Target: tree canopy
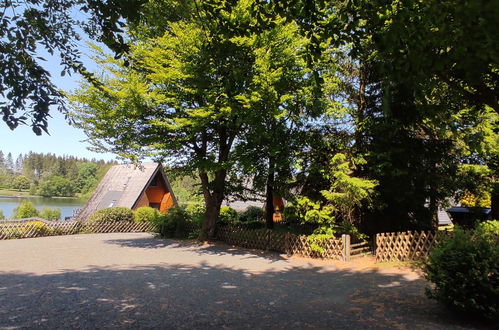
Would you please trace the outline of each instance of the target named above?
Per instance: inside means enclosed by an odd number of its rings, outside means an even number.
[[[499,6],[489,1],[460,2],[455,0],[435,1],[277,1],[243,0],[180,1],[166,0],[136,1],[76,1],[63,4],[34,0],[30,2],[36,14],[44,6],[56,6],[53,15],[63,15],[73,8],[83,8],[88,14],[81,27],[110,49],[109,53],[98,45],[94,46],[94,58],[102,70],[93,74],[78,65],[79,51],[72,46],[76,36],[74,28],[64,25],[58,26],[40,19],[48,31],[47,43],[53,40],[54,51],[63,54],[63,67],[83,73],[84,80],[79,90],[71,95],[72,117],[88,136],[95,149],[111,151],[125,159],[136,161],[148,157],[167,162],[170,167],[188,174],[197,173],[207,210],[203,227],[203,238],[212,237],[222,201],[231,195],[249,190],[265,193],[268,205],[274,194],[302,195],[321,211],[327,206],[337,210],[335,216],[357,222],[368,232],[428,228],[436,225],[437,210],[454,198],[472,194],[477,198],[490,198],[494,214],[498,208],[498,54],[499,36],[495,27]],[[33,124],[36,133],[45,127],[48,104],[59,104],[63,96],[47,84],[48,76],[37,68],[38,76],[14,60],[6,75],[8,105],[3,108],[4,120],[13,127],[27,119],[14,113],[34,101]],[[21,21],[19,28],[7,29],[4,38],[10,38],[7,58],[24,48],[12,46],[23,32],[29,36],[28,58],[33,58],[40,29],[27,30],[23,22],[30,22],[30,16],[15,17],[3,16],[8,27]],[[93,169],[80,167],[78,188],[83,189]],[[27,79],[21,93],[14,87],[20,73],[36,78],[32,83]],[[64,37],[49,31],[66,31]]]
[[[221,203],[233,187],[227,179],[234,168],[234,163],[248,163],[255,159],[255,155],[234,152],[238,145],[248,142],[261,147],[262,143],[245,139],[248,134],[265,136],[296,120],[304,112],[311,101],[312,75],[302,55],[306,51],[307,39],[301,36],[296,25],[276,16],[273,26],[258,32],[252,32],[245,28],[255,23],[251,15],[252,1],[238,1],[219,14],[219,20],[207,21],[208,10],[203,11],[204,6],[191,9],[181,20],[166,22],[164,35],[152,38],[140,38],[131,45],[127,59],[128,65],[100,52],[98,60],[105,72],[98,86],[86,83],[73,97],[76,110],[75,117],[95,145],[132,159],[148,155],[168,160],[171,166],[187,171],[197,171],[201,181],[201,186],[207,208],[206,233],[212,234]],[[266,139],[263,145],[269,145],[276,142]]]

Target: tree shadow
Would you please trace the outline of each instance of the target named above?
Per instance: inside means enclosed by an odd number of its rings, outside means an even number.
[[[186,247],[198,245],[195,241],[187,241],[168,239],[163,239],[152,236],[148,237],[139,237],[129,238],[111,239],[103,241],[108,244],[114,244],[122,247],[129,248],[156,249],[165,248]]]
[[[278,328],[302,329],[310,327],[327,328],[407,328],[446,329],[473,328],[478,326],[455,318],[440,306],[424,296],[423,289],[427,282],[420,279],[410,280],[401,274],[386,274],[375,271],[328,270],[322,267],[292,267],[279,271],[252,272],[247,270],[210,265],[204,261],[194,265],[174,264],[159,266],[138,266],[125,269],[105,268],[95,268],[84,271],[68,271],[61,273],[38,275],[14,272],[0,272],[0,328],[42,327],[47,328],[203,328]]]
[[[225,255],[232,256],[240,256],[247,259],[254,258],[263,258],[269,261],[278,261],[287,260],[286,258],[280,255],[280,253],[271,251],[264,251],[253,249],[248,249],[231,246],[221,242],[203,243],[193,240],[166,239],[154,237],[142,237],[138,238],[126,238],[105,240],[105,243],[110,244],[114,244],[123,247],[127,247],[149,249],[159,249],[163,248],[176,249],[180,249],[191,248],[191,250],[199,255],[214,255],[221,256]]]

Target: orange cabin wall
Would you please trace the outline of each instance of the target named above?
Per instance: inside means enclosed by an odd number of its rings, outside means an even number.
[[[160,205],[160,212],[166,214],[170,208],[174,207],[174,204],[173,199],[170,193],[166,193],[163,198]]]
[[[144,206],[148,206],[152,203],[159,204],[159,210],[163,213],[167,213],[168,209],[174,207],[174,204],[172,196],[168,190],[165,183],[162,178],[161,174],[157,174],[157,186],[150,186],[146,189],[144,194],[140,198],[135,208],[138,208]]]
[[[142,207],[149,206],[149,201],[147,195],[144,193],[143,193],[136,205],[135,209]]]
[[[162,200],[164,196],[168,191],[163,181],[160,177],[157,176],[157,186],[149,186],[146,190],[146,194],[148,199],[150,203],[161,203]]]

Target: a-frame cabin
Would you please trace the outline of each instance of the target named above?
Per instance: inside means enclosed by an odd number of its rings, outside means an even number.
[[[126,207],[134,210],[140,207],[149,206],[157,209],[163,213],[167,213],[168,209],[177,206],[177,202],[169,182],[160,164],[158,163],[144,163],[139,167],[132,165],[116,165],[110,168],[87,203],[78,214],[77,218],[82,221],[86,221],[92,213],[100,209],[111,207]]]

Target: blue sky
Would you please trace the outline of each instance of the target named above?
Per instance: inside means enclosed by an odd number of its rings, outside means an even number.
[[[48,153],[52,153],[58,155],[71,155],[80,157],[101,159],[108,160],[115,160],[115,155],[107,153],[97,153],[87,150],[89,144],[84,141],[86,137],[83,131],[69,125],[64,118],[64,116],[55,109],[52,109],[51,114],[52,118],[49,121],[49,131],[50,135],[37,136],[32,132],[30,127],[24,126],[20,126],[12,132],[4,122],[0,120],[0,149],[6,154],[10,152],[15,157],[21,153],[25,154],[30,151]],[[78,87],[79,75],[60,77],[61,70],[58,57],[52,57],[45,53],[40,52],[43,57],[48,60],[41,64],[50,72],[53,78],[53,82],[60,88],[66,91],[72,90]],[[93,66],[89,60],[84,61],[91,70]],[[89,52],[86,46],[82,45],[82,50],[85,54]]]

